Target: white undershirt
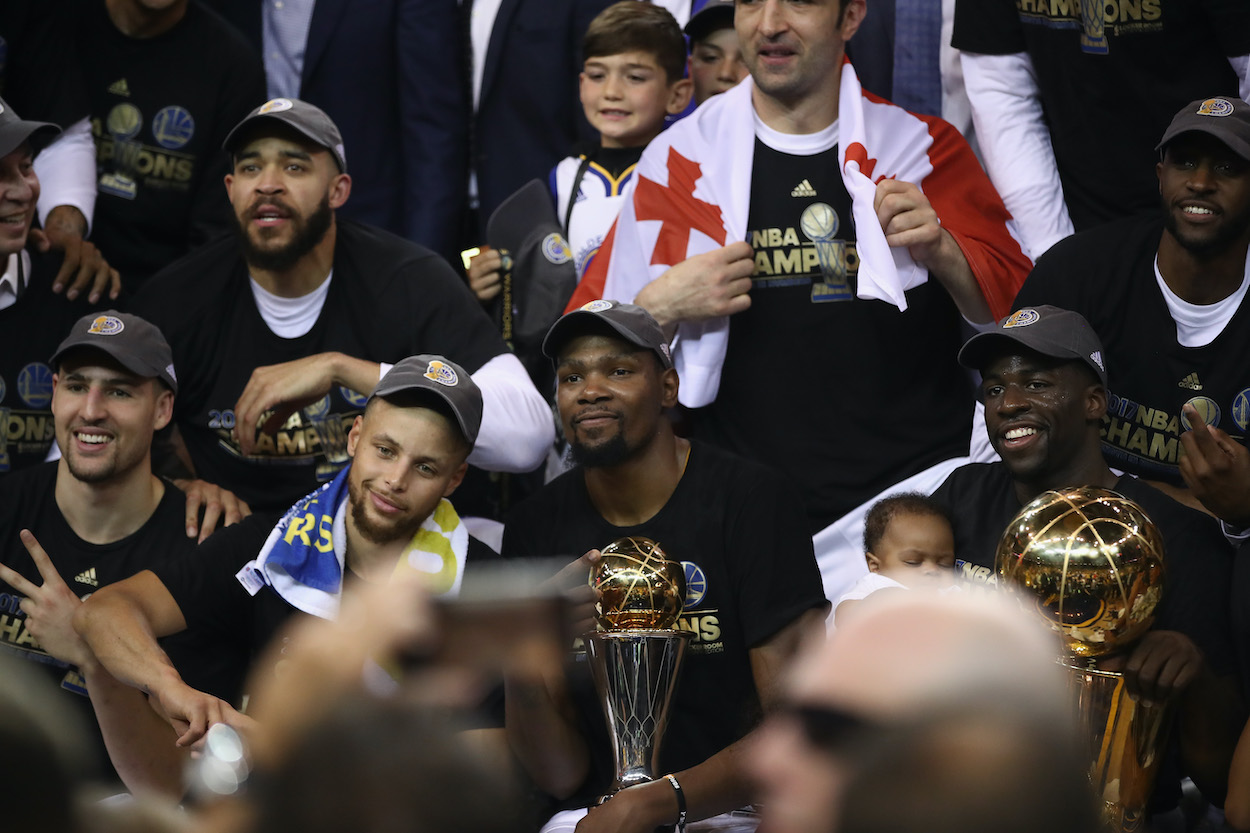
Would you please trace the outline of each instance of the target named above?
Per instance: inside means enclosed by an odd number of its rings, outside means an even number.
[[[755,132],[756,137],[768,147],[778,152],[800,156],[812,156],[826,151],[834,147],[838,140],[838,121],[836,120],[828,127],[814,133],[804,134],[795,134],[783,133],[770,127],[762,121],[752,107]]]
[[[24,249],[9,256],[7,260],[5,271],[0,274],[0,311],[17,303],[19,288],[18,282],[19,268],[22,274],[29,275],[30,271],[30,260],[29,255]]]
[[[256,305],[262,318],[273,333],[282,338],[291,339],[300,337],[311,331],[319,316],[326,300],[333,275],[332,270],[322,284],[308,294],[294,298],[278,296],[267,291],[253,279],[249,278]]]
[[[1159,271],[1157,254],[1154,263],[1154,271],[1157,283],[1176,326],[1178,343],[1183,347],[1194,348],[1207,346],[1220,335],[1238,310],[1250,286],[1250,257],[1248,257],[1243,280],[1239,288],[1226,298],[1210,305],[1196,305],[1183,300],[1170,289]]]

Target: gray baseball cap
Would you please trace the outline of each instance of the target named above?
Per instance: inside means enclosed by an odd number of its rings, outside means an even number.
[[[1220,140],[1243,159],[1250,161],[1250,105],[1238,98],[1224,96],[1193,101],[1176,114],[1156,148],[1160,151],[1174,138],[1184,133],[1195,132],[1205,133]]]
[[[30,141],[32,150],[36,153],[57,138],[61,132],[61,128],[52,123],[23,120],[17,114],[4,100],[0,98],[0,157],[6,156],[18,148],[23,142]]]
[[[483,401],[480,389],[464,368],[444,357],[430,354],[423,354],[406,358],[395,364],[382,378],[371,394],[370,399],[389,396],[410,391],[427,391],[434,394],[446,403],[454,415],[462,433],[470,446],[475,444],[479,432],[483,411]]]
[[[627,341],[640,347],[654,351],[665,369],[674,367],[669,342],[656,320],[642,307],[610,300],[595,300],[564,315],[554,323],[543,340],[542,352],[554,361],[558,359],[558,351],[571,336],[584,333],[587,323],[601,322]]]
[[[999,321],[996,329],[975,335],[964,344],[958,355],[959,364],[979,371],[1013,344],[1021,345],[1044,356],[1065,360],[1079,360],[1088,365],[1096,374],[1103,386],[1107,387],[1107,376],[1100,340],[1088,321],[1079,313],[1047,305],[1019,309]]]
[[[684,28],[685,34],[693,41],[698,41],[706,37],[714,31],[721,29],[734,27],[734,0],[709,0],[697,13],[692,16]]]
[[[234,155],[245,137],[251,134],[250,126],[264,120],[285,124],[312,142],[328,150],[335,159],[341,173],[347,173],[343,141],[338,128],[326,113],[319,108],[300,99],[276,98],[268,101],[253,110],[230,131],[223,144],[224,151]]]
[[[55,368],[67,352],[80,347],[92,348],[104,352],[132,373],[145,378],[157,378],[176,393],[178,388],[171,348],[160,330],[154,325],[135,315],[111,310],[98,313],[91,313],[78,320],[49,361]]]

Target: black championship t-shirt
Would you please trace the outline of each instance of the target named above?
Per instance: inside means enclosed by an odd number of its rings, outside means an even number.
[[[261,318],[235,238],[224,238],[199,249],[154,277],[134,302],[134,312],[157,324],[170,342],[180,385],[174,416],[195,465],[197,476],[233,491],[256,509],[283,511],[322,482],[330,480],[349,462],[345,442],[355,416],[363,412],[368,393],[335,385],[327,396],[293,414],[274,435],[259,434],[254,454],[243,458],[233,435],[235,405],[254,369],[334,350],[366,361],[393,363],[412,355],[427,353],[446,355],[472,373],[508,348],[466,285],[437,254],[378,229],[339,221],[331,284],[322,310],[310,333],[289,340],[275,335]]]
[[[148,277],[198,245],[231,229],[231,209],[222,180],[231,165],[222,145],[228,132],[267,97],[262,60],[237,30],[197,2],[188,4],[185,16],[168,31],[150,38],[132,38],[122,34],[110,20],[103,0],[79,0],[77,51],[87,84],[93,132],[97,149],[98,191],[92,238],[113,267],[119,270],[128,293],[138,289]]]
[[[1079,312],[1090,322],[1102,342],[1109,383],[1109,402],[1102,432],[1104,454],[1112,466],[1141,476],[1184,485],[1179,473],[1180,437],[1187,427],[1180,408],[1190,402],[1209,424],[1219,427],[1244,446],[1250,419],[1250,364],[1243,358],[1250,354],[1250,304],[1243,302],[1221,334],[1205,347],[1183,347],[1178,343],[1175,324],[1155,277],[1154,263],[1162,231],[1162,221],[1124,221],[1093,232],[1075,235],[1058,243],[1040,259],[1017,296],[1015,307],[1050,304]]]
[[[249,666],[293,615],[303,615],[266,584],[252,597],[237,578],[238,572],[259,554],[268,536],[281,517],[282,513],[258,513],[216,533],[205,541],[195,559],[164,564],[153,569],[183,613],[188,633]],[[465,570],[499,557],[486,545],[470,535]],[[349,570],[346,582],[359,581]],[[325,557],[335,557],[331,550]]]
[[[57,507],[54,494],[58,463],[46,463],[0,480],[0,560],[34,583],[44,582],[20,539],[19,530],[29,527],[72,592],[85,599],[97,588],[167,564],[189,564],[198,560],[195,541],[185,536],[185,501],[183,493],[169,483],[155,512],[141,528],[128,537],[109,544],[91,544],[76,536]],[[0,645],[42,665],[66,694],[65,700],[84,716],[84,725],[91,725],[97,774],[115,780],[81,676],[77,669],[46,654],[29,632],[20,604],[24,597],[0,581]],[[182,676],[193,686],[231,701],[237,701],[246,667],[193,634],[183,634],[160,641]]]
[[[1129,474],[1118,479],[1114,490],[1139,504],[1157,526],[1164,539],[1166,573],[1162,599],[1156,613],[1153,629],[1178,631],[1189,637],[1202,651],[1211,669],[1221,677],[1235,672],[1229,593],[1233,563],[1232,553],[1215,519],[1182,505]],[[1015,494],[1010,473],[1001,462],[989,464],[972,464],[956,469],[932,497],[950,509],[954,521],[956,568],[973,584],[997,583],[994,570],[997,547],[1003,532],[1022,507]],[[1152,813],[1174,808],[1179,800],[1182,771],[1177,730],[1172,732],[1150,803]]]
[[[27,287],[16,303],[0,311],[0,483],[6,473],[45,461],[54,440],[54,425],[50,410],[53,370],[48,361],[77,320],[94,309],[81,295],[78,301],[68,301],[63,294],[54,294],[50,288],[62,260],[59,255],[47,256],[32,252]],[[0,257],[0,270],[6,266],[5,260]]]
[[[849,197],[839,176],[837,147],[808,157],[776,151],[756,140],[747,240],[756,251],[750,308],[730,320],[728,349],[715,402],[695,412],[695,435],[784,471],[804,494],[810,532],[817,532],[883,489],[942,460],[968,454],[973,398],[970,382],[954,360],[961,342],[958,310],[936,279],[907,292],[908,311],[901,313],[890,303],[855,298],[858,259]]]
[[[1250,54],[1250,5],[1240,0],[1096,0],[957,0],[953,46],[964,51],[994,55],[1027,52],[1033,63],[1067,206],[1077,232],[1123,216],[1153,210],[1158,204],[1155,146],[1178,110],[1193,100],[1220,95],[1238,96],[1238,82],[1226,57]]]
[[[676,687],[668,729],[661,750],[661,771],[678,771],[700,763],[748,733],[759,719],[760,709],[748,652],[808,610],[827,605],[797,495],[776,473],[696,440],[678,486],[664,508],[646,523],[620,528],[607,523],[590,502],[581,468],[567,472],[513,510],[504,528],[504,557],[575,557],[625,536],[644,536],[656,541],[671,559],[683,562],[687,583],[685,608],[677,627],[693,633]],[[612,780],[611,748],[603,714],[579,643],[570,679],[581,728],[591,752],[592,770],[584,786],[565,806],[582,806],[605,791]]]

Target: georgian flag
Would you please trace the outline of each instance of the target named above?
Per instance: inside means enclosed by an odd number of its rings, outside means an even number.
[[[857,297],[884,301],[906,310],[905,291],[928,281],[928,270],[913,261],[905,248],[889,248],[873,207],[876,184],[886,177],[917,183],[963,252],[996,319],[1005,316],[1031,266],[1016,237],[1010,215],[964,139],[951,125],[937,118],[916,115],[862,90],[850,62],[843,62],[840,86],[839,145],[842,178],[851,197],[859,257]],[[755,131],[750,77],[652,140],[640,161],[620,214],[568,304],[569,311],[599,297],[631,302],[645,285],[682,260],[746,238]],[[715,399],[728,340],[728,318],[680,323],[673,345],[675,363],[682,380],[680,399],[688,407],[701,407]]]

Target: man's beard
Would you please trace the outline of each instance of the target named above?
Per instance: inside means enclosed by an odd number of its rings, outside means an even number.
[[[386,544],[398,541],[409,541],[415,534],[426,518],[406,517],[393,523],[377,523],[373,517],[369,515],[366,504],[368,500],[367,490],[355,483],[349,475],[348,481],[349,501],[352,520],[356,529],[364,539],[374,544]]]
[[[593,446],[580,443],[575,440],[570,443],[570,448],[574,459],[577,464],[585,468],[607,468],[622,464],[630,459],[636,453],[637,449],[630,448],[622,433],[618,433],[610,439],[602,443]]]
[[[1200,258],[1218,255],[1245,237],[1250,225],[1250,205],[1239,215],[1224,215],[1225,222],[1209,237],[1196,240],[1185,236],[1176,217],[1176,207],[1164,203],[1166,229],[1183,249]]]
[[[291,269],[302,258],[314,249],[324,238],[330,227],[334,216],[327,194],[308,217],[301,220],[289,211],[294,227],[292,239],[278,249],[264,248],[256,243],[248,233],[248,219],[239,219],[236,214],[235,220],[246,262],[252,267],[267,271],[282,272]],[[250,218],[252,212],[250,208],[245,218]]]

